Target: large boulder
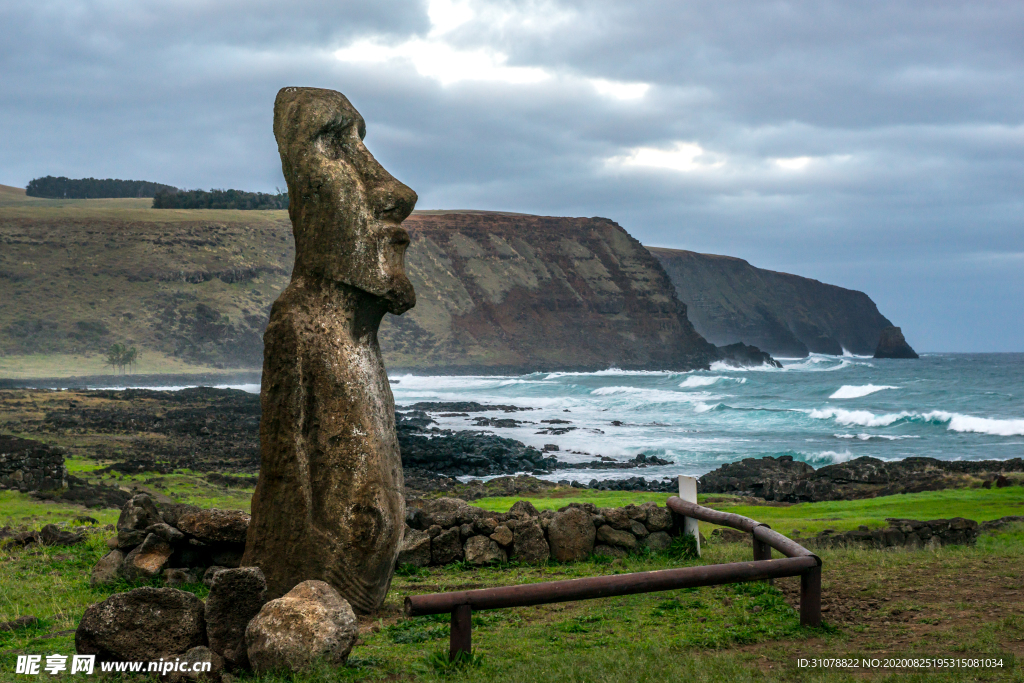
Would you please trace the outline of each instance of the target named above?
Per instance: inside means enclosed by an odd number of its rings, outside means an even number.
[[[429,565],[431,561],[431,538],[427,532],[407,527],[400,549],[396,565],[399,566],[407,564],[419,567],[424,567]]]
[[[671,511],[666,507],[660,507],[655,503],[644,503],[641,507],[646,508],[647,512],[647,519],[644,523],[648,530],[652,532],[666,531],[672,528],[673,523]]]
[[[128,581],[135,581],[152,578],[162,574],[167,567],[173,552],[171,545],[155,534],[148,534],[143,543],[127,554],[121,566],[121,573]]]
[[[635,550],[637,546],[637,541],[635,536],[628,532],[614,529],[608,525],[603,525],[597,530],[596,537],[597,541],[601,544],[618,547],[628,550]]]
[[[88,607],[75,633],[76,653],[96,655],[98,661],[151,661],[159,658],[183,654],[192,648],[206,644],[206,633],[203,602],[193,594],[172,588],[143,587],[114,595],[104,601]]]
[[[579,508],[569,508],[557,513],[548,525],[548,540],[550,547],[551,557],[559,562],[580,561],[592,555],[596,532],[589,512]]]
[[[233,667],[246,667],[248,663],[245,635],[248,624],[260,611],[265,602],[266,582],[261,570],[255,567],[226,569],[216,574],[206,601],[205,616],[209,646],[212,650],[220,655]]]
[[[351,606],[329,585],[321,581],[310,580],[300,583],[284,596],[266,603],[257,615],[249,622],[245,637],[249,662],[257,673],[276,671],[308,671],[318,660],[330,665],[340,665],[345,662],[358,636],[358,624]]]
[[[186,533],[206,543],[227,543],[244,545],[251,515],[238,510],[202,509],[196,509],[184,513],[178,519],[177,528]]]
[[[225,660],[219,655],[206,646],[197,646],[189,650],[180,658],[183,663],[181,670],[167,673],[160,678],[161,683],[184,683],[192,681],[199,681],[211,683],[222,681],[221,675],[225,668]],[[201,665],[209,663],[208,670],[204,671]]]
[[[119,516],[116,526],[117,530],[135,530],[142,531],[152,525],[163,521],[152,499],[146,494],[137,494],[125,503]]]
[[[513,559],[525,563],[534,564],[547,561],[550,556],[550,548],[539,523],[535,522],[522,522],[515,527],[513,545]]]
[[[119,571],[125,557],[124,553],[117,549],[113,549],[101,558],[93,568],[91,572],[90,583],[93,586],[104,585],[115,583],[119,577]]]
[[[463,551],[459,528],[453,528],[442,532],[432,539],[430,544],[431,552],[432,564],[437,565],[446,565],[462,560],[464,556]]]
[[[505,562],[507,558],[506,552],[493,540],[485,536],[473,536],[466,541],[464,550],[466,562],[474,565],[483,565],[498,562]]]

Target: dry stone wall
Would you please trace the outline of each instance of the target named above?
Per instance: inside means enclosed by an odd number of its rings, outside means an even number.
[[[36,441],[10,436],[0,435],[0,490],[7,489],[24,492],[57,490],[67,486],[67,472],[64,460],[64,451],[57,447],[52,447]]]
[[[493,562],[513,561],[536,563],[551,559],[562,562],[583,560],[595,554],[617,557],[646,549],[658,551],[667,549],[681,528],[679,518],[667,508],[653,503],[615,508],[598,508],[588,503],[573,503],[558,510],[538,511],[529,501],[520,501],[514,504],[508,513],[496,513],[473,506],[458,498],[408,501],[407,527],[398,560],[398,565],[434,566],[460,562],[481,565]]]

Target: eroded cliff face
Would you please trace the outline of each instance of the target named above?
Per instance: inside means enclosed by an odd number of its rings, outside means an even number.
[[[715,345],[725,345],[739,341],[756,346],[778,357],[805,357],[809,352],[839,355],[846,351],[860,355],[874,354],[883,329],[893,325],[878,310],[874,303],[866,294],[794,275],[756,268],[743,259],[673,249],[649,248],[671,278],[678,296],[688,307],[688,316],[697,331]]]
[[[413,239],[406,256],[406,267],[417,293],[417,306],[400,318],[387,316],[381,328],[381,344],[389,372],[435,369],[451,372],[524,372],[567,369],[596,370],[613,366],[625,369],[686,369],[705,366],[716,357],[716,350],[701,337],[687,318],[685,306],[673,296],[673,286],[650,252],[613,221],[601,218],[559,218],[487,212],[418,212],[402,223]]]

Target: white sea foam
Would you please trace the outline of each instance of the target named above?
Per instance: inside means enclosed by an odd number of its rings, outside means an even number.
[[[869,384],[865,385],[843,385],[828,398],[835,399],[847,399],[860,398],[881,391],[891,389],[898,389],[899,387],[887,385],[878,385]]]
[[[690,376],[679,385],[680,388],[696,388],[710,386],[721,381],[732,381],[741,384],[746,383],[747,379],[742,377],[737,378],[722,376]]]
[[[863,441],[867,441],[873,439],[893,441],[908,439],[917,439],[921,436],[913,435],[883,435],[863,433],[855,434],[837,434],[832,435],[836,438],[843,439],[855,439]]]
[[[781,370],[768,364],[763,364],[759,366],[735,366],[723,361],[714,361],[710,366],[710,370],[716,372],[741,372],[756,371],[773,372]]]
[[[833,419],[839,424],[848,426],[853,425],[868,427],[885,427],[901,421],[924,422],[947,425],[949,431],[986,434],[997,436],[1024,436],[1024,419],[1002,419],[978,417],[943,411],[933,411],[925,413],[908,412],[892,413],[877,415],[866,410],[852,411],[840,409],[816,409],[808,411],[801,411],[816,419]]]
[[[697,402],[694,406],[694,412],[698,413],[703,413],[711,411],[719,407],[722,404],[716,403],[710,404],[703,402]]]
[[[799,412],[806,412],[811,418],[820,419],[834,419],[838,424],[847,425],[855,425],[867,427],[884,427],[905,419],[915,417],[915,413],[906,412],[877,415],[866,410],[850,411],[846,409],[817,409]]]
[[[949,431],[979,433],[1000,436],[1024,436],[1024,419],[998,419],[977,417],[942,411],[933,411],[922,415],[922,418],[928,421],[938,423],[947,423]]]
[[[669,371],[624,370],[616,368],[609,368],[604,370],[589,372],[554,372],[546,374],[545,379],[549,380],[564,377],[597,376],[597,377],[610,376],[658,376],[669,377],[685,373]]]
[[[847,451],[841,452],[827,451],[805,455],[805,461],[809,463],[820,463],[837,464],[847,462],[855,457],[851,452]]]

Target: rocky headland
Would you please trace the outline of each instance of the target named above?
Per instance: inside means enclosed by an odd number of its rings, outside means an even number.
[[[715,345],[726,345],[741,341],[755,346],[777,357],[804,357],[811,353],[842,355],[844,350],[857,355],[874,354],[883,331],[893,325],[879,311],[867,294],[824,283],[805,277],[758,268],[742,259],[675,249],[650,248],[669,276],[680,300],[687,305],[688,317],[698,332]]]

